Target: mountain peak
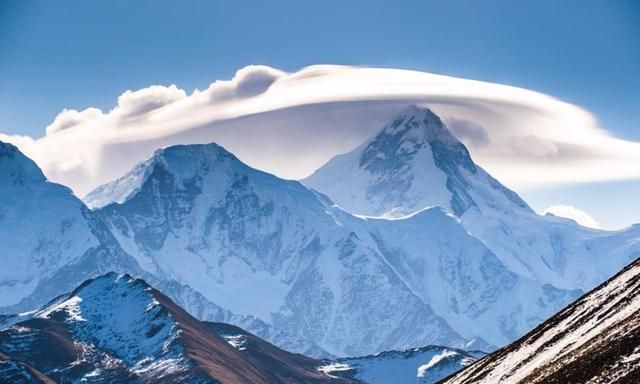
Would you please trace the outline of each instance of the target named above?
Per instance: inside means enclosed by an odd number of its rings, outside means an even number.
[[[443,123],[440,118],[429,109],[411,105],[401,112],[372,140],[364,147],[360,161],[360,165],[374,173],[381,173],[391,171],[397,171],[405,166],[407,162],[416,157],[420,151],[430,149],[437,166],[444,171],[453,171],[453,167],[462,166],[473,174],[477,170],[465,146],[453,136]]]
[[[110,305],[114,302],[123,307],[127,306],[126,301],[135,300],[141,305],[146,306],[154,301],[152,293],[145,293],[152,289],[145,281],[139,279],[135,279],[128,274],[110,272],[87,280],[82,283],[70,293],[57,299],[47,305],[35,315],[35,317],[44,318],[49,318],[56,317],[56,314],[64,312],[70,319],[84,321],[88,320],[82,317],[81,308],[87,311],[93,311],[98,309],[91,307],[94,303],[106,311],[105,305]]]
[[[89,215],[83,203],[65,186],[48,181],[36,164],[11,144],[0,143],[0,228],[12,229],[0,231],[0,242],[3,247],[3,264],[6,268],[0,268],[0,306],[10,310],[21,311],[44,302],[52,296],[59,294],[88,275],[91,268],[96,267],[104,260],[109,260],[110,268],[115,269],[121,261],[130,266],[133,261],[116,247],[99,222]]]
[[[452,144],[460,143],[450,132],[439,117],[428,108],[419,106],[412,104],[400,112],[389,125],[386,126],[378,136],[394,136],[398,135],[403,136],[404,139],[416,142],[431,142],[437,140]]]
[[[0,141],[0,180],[2,184],[7,185],[24,184],[30,181],[35,182],[43,182],[46,180],[44,175],[38,166],[30,159],[26,156],[15,146],[9,143]]]
[[[185,180],[208,173],[216,168],[248,168],[234,155],[221,146],[215,143],[203,144],[176,145],[164,148],[156,151],[152,158],[155,166],[160,166],[166,171],[172,174],[179,180]]]
[[[86,205],[92,209],[101,208],[112,203],[122,204],[137,193],[152,175],[159,175],[170,176],[173,182],[180,188],[184,188],[184,183],[207,174],[217,169],[223,172],[245,171],[250,168],[245,165],[232,154],[220,145],[214,143],[204,144],[175,145],[156,150],[150,158],[138,164],[128,173],[116,180],[100,186],[83,198]]]
[[[221,159],[225,157],[236,157],[223,147],[213,142],[212,143],[202,144],[182,144],[174,145],[156,150],[153,156],[154,158],[177,159],[182,159],[186,157],[195,156],[206,158],[209,160],[213,161]]]
[[[197,174],[209,171],[214,167],[224,164],[231,166],[241,164],[241,162],[231,153],[221,146],[215,143],[202,144],[175,145],[157,150],[152,157],[154,166],[161,165],[167,171],[182,179],[190,178]]]
[[[9,143],[5,142],[4,142],[0,140],[0,156],[4,156],[9,155],[10,152],[14,152],[18,149],[13,145]]]
[[[426,107],[419,106],[415,104],[410,104],[398,113],[396,117],[414,117],[420,119],[430,119],[436,121],[440,121],[439,117],[430,109]]]
[[[309,186],[327,195],[340,206],[353,213],[377,216],[399,209],[415,212],[429,206],[438,205],[460,217],[467,211],[480,205],[487,207],[501,207],[505,210],[527,208],[526,203],[490,176],[474,163],[466,147],[448,129],[440,118],[428,108],[411,105],[404,109],[374,137],[349,153],[335,157],[304,181]],[[496,203],[495,198],[503,201]]]
[[[131,285],[131,287],[136,286],[143,290],[151,287],[144,281],[139,279],[135,279],[127,273],[120,273],[111,271],[93,278],[87,279],[72,291],[69,296],[77,295],[82,293],[82,291],[91,289],[92,287],[101,286],[114,286],[120,284],[125,284],[136,283]]]

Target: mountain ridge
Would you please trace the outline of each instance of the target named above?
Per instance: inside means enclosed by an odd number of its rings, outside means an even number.
[[[310,340],[333,355],[362,355],[388,349],[399,349],[437,343],[461,347],[472,341],[484,349],[501,344],[540,321],[576,293],[556,289],[513,274],[479,241],[462,228],[458,218],[438,207],[422,210],[398,220],[354,216],[336,206],[324,196],[295,181],[286,181],[244,165],[235,156],[222,154],[227,161],[219,161],[220,146],[195,145],[161,150],[143,164],[164,164],[149,173],[145,183],[122,203],[109,204],[93,211],[106,223],[127,252],[134,255],[147,272],[170,277],[204,294],[208,300],[234,313],[255,316],[284,333],[299,329],[298,337]],[[538,297],[541,304],[524,311],[511,304],[502,306],[497,298],[511,296],[506,302],[520,302],[520,295]],[[355,324],[367,324],[373,306],[388,327],[374,327],[369,331]],[[175,174],[166,170],[176,169],[195,157],[198,168]],[[482,324],[499,321],[506,324],[497,331],[482,331]],[[450,294],[436,294],[433,288],[438,285],[450,287]],[[240,283],[233,280],[247,275],[261,284],[254,287],[243,278]],[[230,301],[222,292],[235,292],[244,299]],[[516,326],[508,324],[508,317],[517,317]],[[315,297],[316,308],[308,305],[309,297]],[[182,254],[178,265],[172,254]],[[248,296],[255,296],[258,302],[245,301]],[[298,350],[287,342],[278,345]],[[216,156],[204,156],[215,148]],[[362,289],[371,293],[363,298]],[[189,273],[181,270],[189,264]]]
[[[0,142],[0,225],[12,231],[0,231],[0,241],[4,246],[4,267],[0,272],[0,288],[4,294],[0,298],[0,307],[14,308],[29,306],[34,303],[40,304],[51,297],[70,289],[75,282],[68,282],[61,275],[88,274],[97,271],[127,269],[134,273],[139,271],[133,260],[121,250],[111,236],[92,215],[80,200],[75,197],[69,188],[55,183],[48,182],[43,173],[34,162],[24,155],[13,145]]]
[[[93,195],[101,208],[86,211],[108,245],[130,263],[117,265],[151,282],[201,320],[231,322],[284,348],[317,356],[353,356],[439,343],[460,348],[494,348],[516,339],[621,266],[640,249],[635,230],[613,233],[581,229],[570,221],[550,217],[541,219],[472,161],[463,145],[450,134],[437,116],[427,110],[411,107],[408,112],[422,116],[418,120],[402,115],[383,128],[382,138],[392,141],[392,152],[379,154],[384,145],[372,146],[366,163],[383,170],[380,162],[401,167],[405,176],[437,169],[437,183],[426,185],[443,191],[445,205],[393,211],[387,217],[354,215],[331,200],[331,193],[315,191],[296,181],[283,180],[250,167],[216,144],[164,148],[124,176]],[[86,269],[64,268],[60,271],[79,279],[94,270],[115,269],[106,249],[102,258],[88,257]],[[453,212],[447,177],[462,202],[472,202],[460,217]],[[440,167],[460,167],[443,178],[430,147],[435,143],[443,147]],[[47,294],[40,294],[31,303],[41,301],[63,285],[53,282]],[[31,221],[48,219],[40,212],[34,212]],[[431,163],[411,163],[418,154]],[[356,177],[351,186],[361,188]],[[34,234],[30,244],[39,242]],[[400,203],[393,208],[411,206]]]
[[[270,355],[281,363],[277,366],[266,360],[248,358],[243,350],[213,332],[208,325],[195,319],[165,296],[142,280],[111,272],[84,282],[68,294],[58,298],[33,313],[29,318],[0,331],[0,349],[38,369],[54,380],[63,382],[76,380],[136,383],[141,382],[180,382],[199,383],[210,382],[233,383],[349,383],[354,381],[347,378],[330,377],[316,369],[322,362],[283,351],[271,346]]]
[[[438,205],[459,218],[464,228],[481,241],[511,270],[523,276],[551,283],[560,288],[585,291],[600,283],[634,259],[633,255],[640,255],[640,247],[612,252],[600,247],[621,232],[607,232],[582,227],[567,219],[538,215],[514,192],[501,184],[474,162],[463,144],[455,138],[440,119],[428,109],[414,105],[407,108],[375,135],[355,149],[332,159],[302,182],[327,196],[343,209],[365,216],[395,216],[397,211],[403,216],[430,206]],[[385,166],[371,167],[382,162]],[[585,257],[591,263],[583,263]]]
[[[570,382],[591,383],[601,382],[614,383],[632,383],[640,379],[640,259],[637,259],[614,276],[580,298],[521,338],[467,368],[441,381],[442,384],[467,383],[556,383]]]

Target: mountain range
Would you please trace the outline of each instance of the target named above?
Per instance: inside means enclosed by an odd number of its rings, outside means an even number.
[[[428,109],[411,106],[402,112],[376,136],[350,152],[335,157],[309,177],[302,181],[308,186],[327,195],[340,207],[355,214],[388,217],[405,216],[431,206],[441,207],[458,218],[463,228],[486,245],[510,270],[520,275],[549,283],[558,288],[572,290],[589,290],[615,273],[634,259],[630,254],[638,255],[638,248],[629,245],[640,233],[637,227],[615,232],[610,232],[586,228],[578,225],[574,221],[549,215],[539,216],[514,192],[501,184],[473,161],[465,146],[452,135],[440,118]]]
[[[0,334],[0,382],[13,384],[71,382],[106,383],[183,383],[357,383],[380,384],[403,383],[433,383],[450,374],[442,383],[629,383],[637,381],[640,376],[640,342],[639,333],[640,299],[640,259],[553,317],[519,340],[488,356],[479,351],[464,351],[446,347],[432,346],[402,351],[390,351],[370,356],[321,361],[284,351],[240,328],[229,324],[198,321],[166,297],[143,281],[124,274],[109,273],[86,281],[70,293],[59,296],[38,309],[2,319]]]
[[[0,331],[0,348],[7,363],[0,362],[0,382],[32,382],[36,378],[42,382],[176,383],[355,383],[355,380],[325,373],[320,368],[324,362],[283,351],[235,327],[217,323],[201,322],[173,303],[170,299],[141,280],[125,275],[110,273],[84,282],[69,294],[62,295],[39,309],[22,315],[22,319]],[[31,375],[27,378],[20,370]]]
[[[469,352],[440,346],[431,346],[404,351],[390,351],[370,356],[332,360],[319,360],[287,352],[234,325],[197,320],[160,292],[142,280],[111,272],[84,282],[71,292],[58,297],[41,307],[25,313],[4,318],[0,332],[0,383],[63,383],[70,382],[105,383],[344,383],[388,384],[402,382],[433,383],[486,355],[478,351]]]
[[[66,187],[48,182],[36,165],[11,145],[0,143],[0,225],[12,231],[0,231],[6,268],[0,270],[0,310],[3,314],[27,311],[45,304],[50,298],[68,292],[88,278],[111,271],[126,272],[149,282],[198,319],[235,324],[279,347],[317,357],[370,355],[388,350],[400,350],[437,344],[452,348],[492,350],[517,339],[588,290],[599,284],[640,255],[640,225],[614,232],[587,229],[566,218],[537,215],[518,195],[498,182],[472,160],[464,145],[451,134],[440,118],[427,109],[413,106],[402,111],[372,139],[350,152],[333,159],[303,182],[284,180],[252,168],[217,144],[176,146],[160,149],[121,178],[98,188],[80,201]]]

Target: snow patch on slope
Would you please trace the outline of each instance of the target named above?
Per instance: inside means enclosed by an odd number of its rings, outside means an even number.
[[[431,384],[455,372],[484,355],[480,352],[469,352],[437,346],[422,347],[404,351],[390,351],[364,357],[339,359],[336,365],[343,370],[355,370],[354,376],[358,379],[369,384],[381,384],[414,383]]]
[[[110,351],[129,366],[134,373],[145,374],[152,372],[161,372],[161,376],[180,370],[188,369],[184,359],[184,352],[179,344],[174,342],[180,333],[176,323],[166,311],[158,305],[150,290],[139,280],[135,280],[126,275],[116,275],[112,273],[87,282],[71,294],[66,300],[51,305],[36,313],[35,318],[51,318],[62,315],[70,325],[77,341]]]

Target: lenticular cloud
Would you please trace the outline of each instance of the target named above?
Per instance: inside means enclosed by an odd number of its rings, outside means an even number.
[[[80,196],[97,186],[119,176],[160,147],[175,144],[217,142],[236,154],[246,163],[285,178],[301,178],[311,173],[334,155],[350,150],[372,135],[408,103],[422,104],[434,110],[469,148],[475,160],[502,181],[514,187],[536,186],[545,183],[567,183],[636,178],[640,178],[640,143],[617,139],[598,126],[596,119],[587,111],[544,94],[516,87],[400,69],[368,68],[323,65],[307,67],[293,73],[287,73],[267,66],[255,65],[240,69],[232,79],[215,81],[204,91],[196,90],[189,94],[175,86],[154,85],[140,90],[124,92],[109,113],[91,107],[83,111],[65,110],[55,117],[41,139],[0,133],[0,140],[12,142],[37,162],[51,180],[70,186]]]

